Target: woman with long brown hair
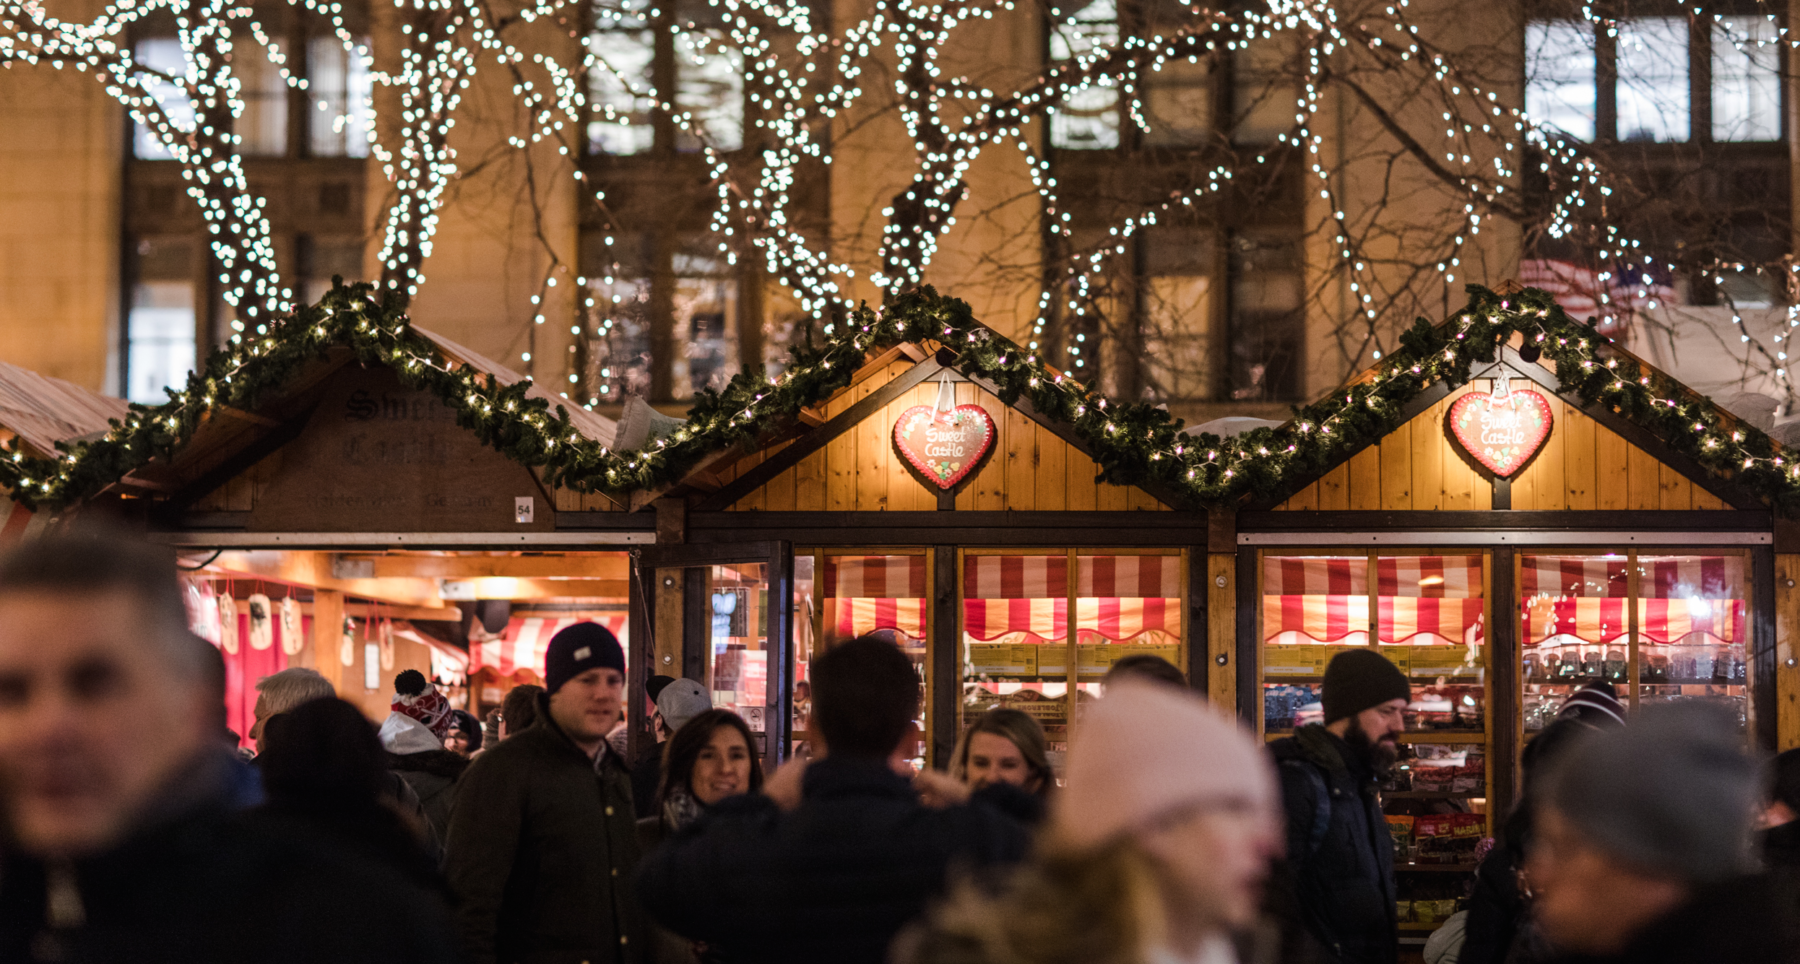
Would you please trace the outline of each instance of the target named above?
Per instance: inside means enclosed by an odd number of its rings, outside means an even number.
[[[976,790],[994,783],[1007,783],[1040,797],[1047,797],[1055,786],[1055,775],[1049,762],[1045,733],[1036,719],[1021,710],[995,707],[982,714],[966,729],[958,743],[951,761],[951,775]]]
[[[1237,960],[1230,938],[1256,922],[1262,881],[1280,844],[1281,824],[1273,768],[1253,739],[1200,700],[1166,685],[1124,681],[1088,712],[1071,748],[1067,770],[1040,853],[996,890],[968,883],[957,888],[926,923],[896,944],[896,960],[908,964],[1232,964]]]

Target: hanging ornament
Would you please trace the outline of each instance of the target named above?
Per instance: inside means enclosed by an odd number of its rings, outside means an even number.
[[[262,651],[270,649],[273,644],[274,625],[271,601],[265,594],[256,593],[247,598],[247,606],[249,617],[249,644],[253,650]]]
[[[343,623],[339,656],[341,664],[346,667],[354,666],[356,658],[354,637],[355,631],[355,620],[347,616]]]
[[[1534,390],[1511,391],[1508,375],[1502,374],[1495,379],[1491,393],[1470,392],[1458,399],[1451,407],[1449,418],[1452,434],[1466,451],[1497,477],[1508,478],[1521,470],[1547,439],[1553,425],[1552,411],[1545,397]]]
[[[946,377],[939,381],[937,398],[931,406],[915,406],[904,411],[894,426],[895,447],[922,474],[941,489],[949,490],[966,477],[994,444],[995,430],[992,418],[982,406],[973,404],[955,405],[952,385]]]
[[[376,632],[380,656],[380,666],[385,671],[391,671],[395,664],[395,636],[392,621],[387,619],[382,619]]]
[[[305,642],[300,604],[292,596],[282,598],[279,606],[280,616],[280,630],[283,652],[289,656],[298,655],[304,648]]]
[[[219,643],[224,652],[235,655],[239,650],[239,625],[236,601],[231,594],[227,586],[228,591],[217,596],[217,609],[219,628]]]
[[[186,595],[190,618],[190,630],[216,647],[220,645],[220,619],[218,603],[210,583],[189,582],[186,588]]]

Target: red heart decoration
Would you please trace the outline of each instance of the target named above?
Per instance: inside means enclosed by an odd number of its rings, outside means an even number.
[[[1497,477],[1506,478],[1519,471],[1546,441],[1553,425],[1552,409],[1544,396],[1533,390],[1514,390],[1497,399],[1489,393],[1472,392],[1461,397],[1452,405],[1449,416],[1452,433],[1464,449]]]
[[[993,445],[995,434],[993,420],[987,411],[979,405],[965,404],[945,412],[926,405],[912,407],[903,412],[895,424],[894,437],[896,447],[916,469],[942,489],[949,490],[967,476]]]

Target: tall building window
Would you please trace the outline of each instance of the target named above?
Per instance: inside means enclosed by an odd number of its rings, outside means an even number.
[[[1531,116],[1581,141],[1617,141],[1646,143],[1771,141],[1780,139],[1783,115],[1779,28],[1761,15],[1733,15],[1712,19],[1707,34],[1697,34],[1689,17],[1637,17],[1619,21],[1613,33],[1586,21],[1543,20],[1526,25],[1526,107]],[[1696,89],[1710,91],[1710,104],[1693,104]],[[1702,108],[1711,110],[1710,124],[1695,115]]]
[[[1526,109],[1533,119],[1556,128],[1581,141],[1593,141],[1596,135],[1597,100],[1596,81],[1597,60],[1592,26],[1584,21],[1535,21],[1526,26]]]
[[[744,92],[742,52],[729,41],[729,34],[720,27],[701,30],[684,30],[675,36],[675,48],[679,105],[692,114],[692,122],[714,149],[727,151],[740,149],[744,142]],[[677,150],[699,150],[701,143],[694,132],[684,129],[677,132]]]
[[[196,313],[195,262],[199,254],[195,242],[187,238],[139,238],[131,257],[132,279],[126,322],[125,396],[129,401],[153,404],[168,400],[164,388],[185,386],[186,375],[196,364],[197,317]]]
[[[1153,228],[1145,233],[1143,262],[1146,273],[1140,286],[1140,328],[1144,363],[1142,375],[1149,393],[1159,400],[1211,399],[1219,392],[1214,368],[1215,248],[1210,233],[1195,229]]]
[[[369,49],[365,41],[348,50],[337,36],[317,36],[309,39],[307,45],[307,102],[309,106],[307,125],[310,154],[317,157],[367,157],[369,152],[369,127],[372,117],[372,84],[369,72]]]
[[[268,49],[250,37],[238,37],[233,41],[233,73],[240,85],[239,96],[244,104],[234,124],[234,132],[239,139],[239,151],[246,156],[278,157],[287,154],[289,87],[278,66],[271,62]]]
[[[146,84],[151,95],[160,106],[170,123],[180,130],[192,130],[195,116],[192,104],[186,90],[178,81],[188,77],[190,66],[179,40],[173,37],[157,37],[139,40],[134,48],[134,56],[138,63],[164,76]],[[156,160],[172,158],[172,153],[164,142],[147,124],[133,123],[133,153],[136,158]]]
[[[655,53],[654,34],[648,19],[651,13],[642,0],[629,0],[619,4],[596,4],[596,27],[589,37],[587,63],[590,117],[588,128],[589,150],[596,154],[627,155],[648,152],[654,145],[655,130],[652,120],[656,87],[653,69]]]
[[[1780,36],[1777,27],[1763,16],[1730,16],[1717,18],[1712,30],[1712,137],[1717,142],[1780,141],[1782,125],[1781,102],[1780,48],[1787,41]]]
[[[745,129],[745,93],[741,52],[732,41],[718,8],[674,9],[678,19],[639,0],[596,5],[594,30],[589,36],[587,63],[589,103],[588,141],[590,154],[627,155],[646,153],[656,147],[655,111],[659,96],[671,101],[679,111],[689,115],[688,123],[675,125],[673,150],[698,151],[703,137],[715,150],[737,150],[743,146]],[[658,68],[659,37],[667,37],[668,64]],[[659,77],[672,78],[674,91],[659,91]]]
[[[1617,138],[1624,141],[1653,142],[1678,142],[1690,139],[1691,99],[1689,77],[1688,20],[1684,17],[1645,17],[1620,21],[1616,41],[1616,72]]]
[[[1213,133],[1211,62],[1198,56],[1168,60],[1142,76],[1140,85],[1144,113],[1148,128],[1143,137],[1144,143],[1150,146],[1193,147],[1207,144]]]
[[[1120,146],[1119,88],[1114,81],[1104,80],[1071,92],[1050,115],[1050,139],[1053,147],[1065,149],[1110,149]],[[1053,64],[1073,66],[1073,62],[1101,48],[1116,45],[1120,34],[1116,0],[1094,0],[1061,22],[1052,24],[1049,39],[1049,56]]]
[[[1231,300],[1228,323],[1230,398],[1237,400],[1287,400],[1301,397],[1304,354],[1303,284],[1300,245],[1295,239],[1279,235],[1246,232],[1233,237],[1230,250]]]
[[[1298,123],[1298,95],[1289,58],[1296,52],[1291,36],[1279,35],[1272,37],[1252,38],[1244,42],[1233,54],[1232,100],[1233,104],[1232,137],[1235,143],[1249,146],[1274,144],[1282,134],[1294,129]]]

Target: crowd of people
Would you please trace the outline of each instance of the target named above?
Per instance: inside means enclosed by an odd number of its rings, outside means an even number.
[[[1398,959],[1394,854],[1378,788],[1401,754],[1409,680],[1375,650],[1348,650],[1326,667],[1320,721],[1268,746],[1190,690],[1177,667],[1150,656],[1119,661],[1059,760],[1033,716],[996,708],[971,721],[943,770],[915,770],[907,755],[922,694],[912,662],[887,640],[867,636],[831,646],[809,665],[808,753],[765,774],[758,734],[694,680],[661,678],[628,695],[623,648],[605,627],[578,622],[549,642],[543,687],[517,686],[484,728],[414,670],[396,676],[390,714],[377,727],[311,669],[287,668],[258,682],[251,760],[224,726],[225,667],[216,649],[191,634],[173,559],[154,547],[61,535],[14,548],[0,563],[0,962],[467,962],[471,964],[1237,964],[1390,964]],[[1580,689],[1525,749],[1521,801],[1502,814],[1464,910],[1425,950],[1433,964],[1800,962],[1800,752],[1759,765],[1731,724],[1692,704],[1629,715],[1604,685]],[[627,699],[643,699],[656,742],[634,760],[613,740]]]

